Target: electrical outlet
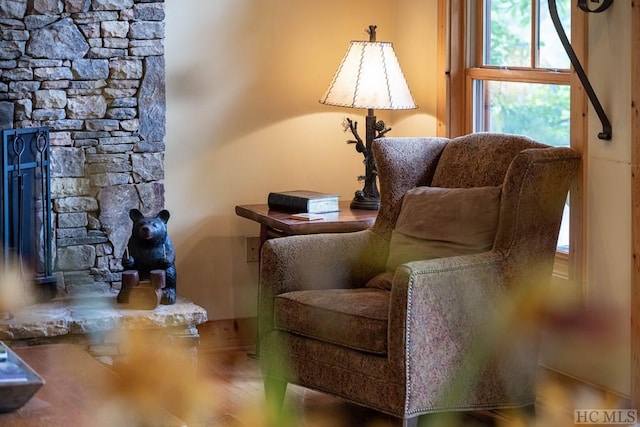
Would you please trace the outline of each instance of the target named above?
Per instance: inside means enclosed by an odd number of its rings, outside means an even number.
[[[260,237],[246,237],[246,262],[259,262],[260,241]]]

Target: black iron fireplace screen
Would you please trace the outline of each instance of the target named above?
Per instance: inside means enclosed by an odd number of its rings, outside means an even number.
[[[2,172],[0,176],[0,234],[2,261],[0,268],[6,268],[12,260],[18,262],[24,284],[35,283],[42,296],[49,298],[55,294],[55,280],[52,269],[52,215],[50,189],[50,148],[49,131],[47,127],[2,130],[2,150],[1,154]]]

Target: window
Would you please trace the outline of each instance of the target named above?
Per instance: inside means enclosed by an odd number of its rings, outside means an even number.
[[[475,43],[471,43],[474,60],[466,72],[472,84],[471,109],[473,116],[473,131],[491,131],[522,134],[551,145],[570,146],[570,62],[553,27],[545,1],[535,0],[486,0],[473,3],[482,9],[476,12],[476,32]],[[560,0],[558,4],[564,28],[570,27],[570,0]]]
[[[548,0],[441,0],[440,6],[446,8],[447,14],[441,10],[440,16],[447,16],[449,25],[447,57],[445,61],[448,77],[447,136],[455,136],[472,132],[486,131],[522,134],[544,143],[556,146],[571,146],[583,152],[581,144],[585,130],[586,98],[556,32],[549,13]],[[556,271],[566,277],[581,278],[582,236],[582,179],[581,174],[572,189],[566,205],[558,246]],[[585,13],[579,13],[571,0],[557,0],[556,4],[562,24],[578,56],[584,57],[585,45]]]

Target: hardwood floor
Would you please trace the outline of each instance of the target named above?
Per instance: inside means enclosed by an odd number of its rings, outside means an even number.
[[[264,396],[258,361],[248,356],[254,349],[246,344],[253,343],[253,319],[230,320],[212,323],[199,327],[201,339],[199,354],[199,376],[215,385],[216,393],[212,399],[215,403],[215,410],[197,427],[267,427],[264,418],[265,412],[261,406]],[[630,408],[628,399],[546,369],[541,368],[538,390],[535,419],[530,414],[516,411],[480,411],[458,415],[455,419],[443,419],[436,415],[421,419],[419,427],[485,427],[489,426],[510,427],[559,427],[574,426],[574,408]],[[284,406],[288,414],[287,422],[275,427],[393,427],[403,425],[399,420],[328,395],[296,386],[289,385]]]
[[[91,414],[91,427],[132,426],[178,427],[391,427],[403,425],[399,420],[328,395],[292,385],[288,387],[285,403],[285,417],[268,425],[264,405],[264,393],[258,361],[248,355],[254,350],[245,343],[253,341],[250,333],[241,338],[237,333],[237,322],[224,322],[209,331],[203,329],[197,364],[193,363],[194,351],[171,341],[159,343],[155,337],[145,340],[145,334],[133,335],[120,358],[110,367],[117,375],[101,376],[95,367],[85,368],[71,357],[69,350],[63,350],[64,356],[44,354],[39,363],[31,362],[42,372],[51,371],[71,385],[63,387],[51,377],[43,390],[49,391],[32,399],[19,415],[27,420],[46,418],[45,423],[28,423],[34,426],[62,425],[53,421],[49,413],[53,409],[69,418],[68,405],[78,405],[78,412]],[[503,411],[479,411],[457,414],[455,418],[442,419],[441,415],[422,417],[419,427],[483,427],[494,425],[501,427],[559,427],[574,426],[574,408],[631,408],[629,400],[551,371],[541,368],[535,421],[529,414]],[[74,422],[63,425],[85,425],[77,417],[72,417]],[[88,399],[90,389],[95,391],[94,399]],[[96,363],[77,346],[85,358]],[[8,424],[0,421],[0,426],[16,424],[10,420]]]
[[[201,423],[228,427],[253,427],[265,425],[260,414],[263,395],[263,388],[257,360],[250,357],[251,347],[229,349],[199,349],[199,374],[209,379],[216,385],[219,411],[214,417]],[[402,425],[401,421],[380,413],[352,404],[341,399],[293,385],[289,385],[285,403],[285,410],[288,415],[288,426],[297,427],[393,427]],[[426,424],[451,427],[462,426],[482,427],[495,425],[495,414],[483,413],[467,414],[457,421],[449,419],[446,423]]]

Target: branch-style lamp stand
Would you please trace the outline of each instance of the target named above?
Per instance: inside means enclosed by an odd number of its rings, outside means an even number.
[[[382,120],[378,121],[375,116],[374,109],[368,109],[368,113],[366,117],[366,131],[364,144],[357,131],[357,123],[349,119],[345,119],[349,128],[355,139],[346,142],[356,144],[356,151],[363,154],[365,167],[365,175],[359,177],[359,180],[364,181],[364,186],[362,190],[356,191],[350,206],[353,209],[378,210],[380,202],[380,197],[377,185],[377,172],[372,150],[372,146],[373,140],[384,136],[392,128],[387,128]]]

